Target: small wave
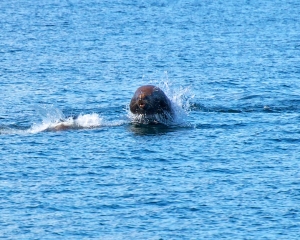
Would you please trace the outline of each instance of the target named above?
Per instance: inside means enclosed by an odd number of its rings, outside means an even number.
[[[197,112],[205,112],[226,113],[257,113],[261,112],[268,113],[282,113],[295,112],[299,112],[300,107],[298,106],[284,106],[274,105],[276,104],[275,102],[272,106],[271,104],[266,105],[262,104],[246,104],[242,103],[239,105],[229,106],[231,107],[216,105],[218,104],[214,105],[209,104],[208,106],[204,106],[203,104],[193,103],[191,106],[191,110]]]
[[[5,135],[16,134],[21,133],[25,130],[21,130],[16,128],[15,129],[11,127],[4,126],[0,126],[0,135]]]

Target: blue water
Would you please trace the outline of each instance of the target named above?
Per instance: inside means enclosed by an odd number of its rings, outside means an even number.
[[[188,1],[155,0],[145,1],[111,1],[45,0],[41,1],[1,0],[0,5],[0,190],[0,238],[7,239],[299,239],[300,233],[300,66],[300,4],[298,0]],[[177,121],[170,125],[134,125],[127,107],[136,88],[145,84],[155,84],[162,88],[170,98],[176,110]],[[57,132],[55,127],[62,122],[71,128]]]

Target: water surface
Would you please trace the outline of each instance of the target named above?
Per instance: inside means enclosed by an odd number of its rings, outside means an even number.
[[[300,54],[300,4],[296,1],[192,1],[54,1],[5,1],[0,2],[0,91],[2,99],[0,103],[0,237],[11,239],[298,239],[300,226],[299,152]],[[157,85],[163,89],[176,107],[180,124],[168,125],[132,125],[128,105],[136,88],[148,83]],[[52,127],[60,121],[64,121],[75,127],[65,131],[54,131]]]

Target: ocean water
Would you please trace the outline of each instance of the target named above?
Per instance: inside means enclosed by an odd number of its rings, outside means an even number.
[[[300,2],[295,0],[191,1],[152,0],[148,1],[54,0],[31,1],[19,0],[1,0],[0,5],[0,197],[0,239],[299,239],[300,233],[300,59]],[[129,102],[137,87],[151,83],[162,88],[171,100],[176,113],[176,121],[166,125],[135,125],[129,110]],[[63,123],[68,129],[60,131],[55,127]]]

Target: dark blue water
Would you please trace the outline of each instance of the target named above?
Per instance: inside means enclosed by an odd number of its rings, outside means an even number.
[[[2,0],[0,4],[0,208],[0,238],[15,239],[298,239],[300,232],[300,80],[300,2],[295,0],[285,1],[272,0],[262,1],[172,1],[168,0],[132,1],[45,1]],[[136,88],[149,83],[160,86],[172,101],[178,117],[174,125],[134,125],[127,107]],[[55,127],[62,122],[71,128],[56,132]]]

